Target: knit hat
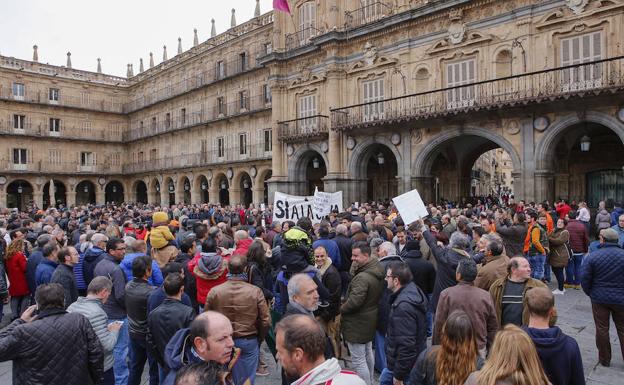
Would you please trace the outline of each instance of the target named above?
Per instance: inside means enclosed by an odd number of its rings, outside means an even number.
[[[221,256],[215,253],[201,253],[201,257],[198,262],[198,267],[203,273],[208,275],[212,275],[216,273],[220,273],[223,269],[224,265],[223,264],[223,260]]]
[[[164,212],[155,212],[152,216],[152,221],[154,224],[159,223],[168,223],[169,219],[167,214]]]

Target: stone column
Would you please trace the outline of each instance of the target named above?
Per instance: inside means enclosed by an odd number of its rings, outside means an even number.
[[[330,128],[329,131],[328,146],[329,148],[328,153],[327,178],[337,178],[342,171],[341,164],[341,132],[335,131]],[[340,74],[338,71],[328,72],[326,88],[326,97],[328,109],[327,114],[329,116],[331,115],[329,109],[340,105]],[[327,123],[331,126],[331,122]]]
[[[260,203],[263,203],[264,196],[264,192],[263,183],[261,184],[254,184],[252,188],[252,200],[254,204],[257,207],[259,207]]]
[[[76,205],[76,192],[74,191],[67,191],[66,194],[66,201],[67,207],[71,207]]]
[[[215,204],[219,202],[219,188],[218,183],[216,180],[212,180],[210,184],[208,192],[209,198],[209,203]]]
[[[234,187],[230,185],[229,192],[229,196],[230,204],[233,205],[237,204],[242,203],[241,191],[240,187]]]
[[[290,119],[288,115],[289,110],[287,105],[286,88],[274,81],[271,85],[273,113],[272,117],[273,121],[272,126],[272,176],[268,182],[269,190],[269,201],[272,201],[275,191],[285,191],[281,186],[287,181],[287,176],[285,168],[283,167],[286,163],[286,155],[284,152],[285,147],[279,139],[279,126],[278,121],[282,121]],[[276,67],[272,67],[271,73],[277,75]]]
[[[96,190],[96,204],[99,205],[103,205],[106,203],[105,200],[105,191],[103,187],[97,187]]]
[[[152,191],[148,191],[147,196],[149,206],[155,204],[157,193],[157,192]]]
[[[0,188],[0,209],[5,208],[6,208],[7,204],[6,185],[1,185]]]
[[[411,177],[412,185],[412,189],[417,189],[423,200],[426,204],[435,200],[435,178],[428,176],[421,176],[417,177]],[[432,185],[434,187],[432,190]]]
[[[194,204],[199,204],[203,203],[200,201],[202,200],[201,193],[202,192],[201,188],[196,188],[193,186],[191,186],[191,191],[190,189],[191,197],[191,203]]]
[[[169,193],[168,186],[162,186],[161,189],[160,193],[161,197],[161,207],[168,207],[169,205]]]
[[[554,173],[549,170],[535,170],[535,179],[535,201],[540,202],[546,200],[553,202],[555,197],[554,180]]]

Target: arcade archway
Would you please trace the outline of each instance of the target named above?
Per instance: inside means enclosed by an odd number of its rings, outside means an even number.
[[[112,203],[119,204],[124,202],[124,187],[119,181],[113,180],[108,183],[105,188],[105,203]]]
[[[53,186],[50,192],[50,182],[46,183],[43,188],[43,207],[47,208],[51,206],[59,207],[59,205],[66,206],[66,188],[63,182],[57,180],[53,180]],[[51,198],[54,200],[51,202]],[[53,193],[51,197],[51,192]]]
[[[16,180],[7,185],[6,192],[7,190],[7,207],[12,208],[17,208],[21,211],[26,211],[28,207],[33,201],[33,187],[28,181],[19,179],[21,180]]]
[[[84,180],[77,184],[75,191],[76,193],[76,205],[96,204],[96,188],[95,184],[88,180]]]

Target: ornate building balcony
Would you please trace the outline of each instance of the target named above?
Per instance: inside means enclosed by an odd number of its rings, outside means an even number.
[[[0,169],[8,173],[20,173],[27,174],[31,173],[56,174],[84,174],[88,175],[95,174],[119,174],[123,171],[121,165],[113,165],[108,163],[100,164],[82,164],[77,161],[50,162],[43,160],[36,160],[32,162],[22,163],[14,163],[11,159],[0,159]]]
[[[285,40],[285,47],[286,51],[293,50],[307,45],[311,43],[312,38],[321,34],[321,30],[316,28],[312,26],[308,26],[310,27],[303,28],[292,33],[286,35]]]
[[[30,85],[25,89],[24,95],[14,95],[11,86],[0,85],[0,100],[11,101],[15,101],[25,103],[74,108],[100,112],[123,113],[123,103],[113,98],[103,98],[101,99],[89,96],[69,93],[61,89],[55,97],[51,99],[49,93],[49,89],[42,90],[32,89]]]
[[[196,167],[217,166],[222,164],[227,165],[234,163],[263,160],[270,160],[273,152],[267,151],[267,147],[263,144],[254,144],[252,145],[230,147],[208,151],[188,154],[183,154],[127,164],[123,165],[123,173],[141,173],[165,170],[182,169]]]
[[[331,129],[336,130],[346,130],[432,118],[463,113],[550,101],[618,91],[624,88],[624,56],[590,62],[489,80],[381,100],[333,109],[331,113]]]
[[[325,115],[315,115],[313,116],[286,121],[278,122],[278,137],[280,141],[287,142],[296,142],[327,138],[329,129],[329,117]]]
[[[351,29],[371,23],[387,17],[393,13],[392,5],[389,2],[375,1],[373,2],[369,2],[365,5],[352,11],[345,12],[345,29]]]
[[[39,138],[46,137],[70,140],[109,142],[121,143],[122,139],[122,130],[121,126],[113,125],[107,129],[97,129],[93,128],[79,127],[63,124],[57,129],[51,130],[48,124],[33,124],[30,122],[26,122],[20,125],[20,128],[15,128],[15,123],[11,121],[6,121],[0,120],[0,136],[5,135],[14,135]]]

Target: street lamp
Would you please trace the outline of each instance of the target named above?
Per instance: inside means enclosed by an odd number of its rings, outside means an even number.
[[[185,191],[189,191],[190,189],[190,185],[187,183],[189,182],[185,183],[184,188]]]
[[[227,188],[227,185],[225,181],[223,179],[221,182],[221,189],[224,190]]]
[[[582,153],[583,152],[589,152],[591,144],[591,138],[587,135],[585,134],[581,139],[580,144]]]
[[[312,164],[313,162],[313,167],[314,169],[318,169],[320,166],[320,162],[318,158],[314,158]]]
[[[156,191],[159,192],[160,192],[160,187],[158,184],[156,187]]]
[[[172,193],[173,192],[175,188],[174,187],[173,182],[170,182],[169,187],[169,191]]]
[[[207,188],[207,184],[204,182],[202,182],[201,187],[202,190],[206,190]]]
[[[243,184],[244,189],[248,189],[249,187],[249,183],[246,179],[245,181],[244,179]]]
[[[83,190],[84,190],[85,193],[88,193],[89,192],[88,185],[85,185]]]
[[[112,192],[115,193],[117,192],[117,187],[115,186],[112,187]]]
[[[377,156],[377,160],[379,165],[383,165],[385,163],[385,159],[383,153],[380,152]]]
[[[22,184],[19,184],[17,190],[18,194],[22,194],[23,192],[23,187],[20,185]]]

